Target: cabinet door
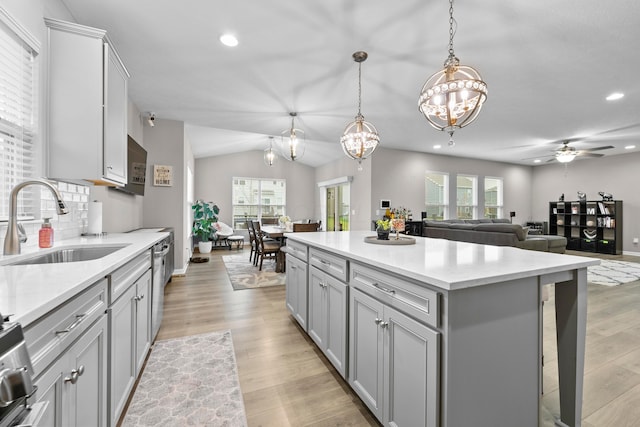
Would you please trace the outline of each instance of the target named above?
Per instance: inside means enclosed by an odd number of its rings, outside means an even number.
[[[41,427],[63,427],[63,389],[65,385],[63,379],[63,372],[66,366],[66,360],[62,359],[58,359],[35,380],[34,384],[38,389],[36,395],[36,402],[49,402],[38,426]]]
[[[115,302],[109,310],[110,316],[109,322],[110,326],[110,377],[110,417],[109,424],[114,427],[126,403],[130,391],[134,383],[136,374],[133,355],[135,351],[136,305],[135,299],[137,286],[133,285]]]
[[[325,296],[325,309],[326,327],[325,344],[326,346],[325,353],[334,366],[343,377],[346,377],[346,368],[347,362],[346,358],[347,336],[347,323],[348,287],[345,283],[330,276],[326,277]]]
[[[326,349],[327,324],[326,281],[326,275],[315,267],[311,266],[309,270],[309,281],[308,294],[309,298],[308,309],[308,334],[324,353]]]
[[[352,288],[350,295],[350,329],[349,352],[349,382],[355,391],[378,419],[382,420],[383,378],[383,330],[379,325],[383,319],[383,304],[356,289]]]
[[[306,263],[287,254],[287,263],[286,288],[287,308],[306,332],[307,330],[307,267]]]
[[[105,66],[104,89],[105,98],[104,115],[104,140],[103,153],[104,166],[103,173],[105,178],[123,184],[127,184],[127,82],[128,78],[118,58],[108,43],[104,43],[104,62]]]
[[[69,397],[69,419],[65,425],[82,427],[87,426],[106,427],[107,419],[107,317],[103,315],[69,350],[67,371],[65,375],[67,389]],[[75,384],[72,383],[74,371],[78,374]]]
[[[385,305],[385,323],[384,345],[385,349],[384,378],[384,424],[401,427],[421,426],[430,427],[435,427],[439,425],[438,411],[439,403],[438,396],[439,378],[439,333]]]
[[[136,302],[136,352],[135,354],[136,360],[135,369],[136,375],[140,372],[151,343],[151,301],[152,278],[151,270],[148,270],[136,283],[136,296],[133,298]]]

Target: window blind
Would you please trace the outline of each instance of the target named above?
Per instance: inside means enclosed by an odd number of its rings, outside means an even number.
[[[37,74],[36,59],[39,46],[33,37],[8,15],[4,9],[0,8],[0,78],[0,220],[6,220],[8,216],[10,191],[16,184],[34,177],[37,172],[35,139],[37,127],[36,117],[37,105]],[[26,218],[33,218],[37,191],[28,186],[19,195],[17,208],[19,217]]]

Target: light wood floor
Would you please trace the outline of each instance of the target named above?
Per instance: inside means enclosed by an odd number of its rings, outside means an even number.
[[[164,319],[157,339],[163,339],[229,329],[232,333],[243,397],[250,427],[265,426],[375,426],[379,424],[286,311],[284,287],[233,291],[221,258],[228,251],[216,250],[210,256],[210,263],[191,264],[185,277],[175,277],[166,289]],[[583,427],[628,427],[640,425],[640,281],[611,288],[590,284],[588,299],[587,348],[584,388]],[[545,365],[544,369],[543,426],[553,426],[552,414],[558,414],[557,369],[555,354],[555,326],[552,291],[551,299],[544,307],[544,341]],[[616,258],[640,263],[640,258],[618,256]]]

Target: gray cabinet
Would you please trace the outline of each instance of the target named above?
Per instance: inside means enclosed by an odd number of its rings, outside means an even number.
[[[47,67],[48,84],[46,132],[47,160],[47,177],[61,180],[86,184],[87,180],[96,184],[123,185],[127,183],[127,88],[129,75],[105,31],[72,23],[46,18],[45,22],[47,27],[48,56]]]
[[[356,392],[375,415],[385,425],[400,426],[423,426],[435,427],[439,425],[439,333],[357,289],[351,289],[350,306],[351,317],[349,382]]]
[[[308,334],[314,341],[342,376],[346,378],[347,354],[347,323],[348,288],[347,284],[320,270],[316,266],[311,266],[309,272]]]
[[[110,334],[110,347],[109,351],[110,359],[110,394],[109,425],[115,426],[125,406],[136,379],[139,373],[151,343],[150,305],[151,301],[151,270],[146,270],[144,274],[128,287],[109,308]]]
[[[103,427],[107,425],[107,317],[103,314],[84,334],[49,367],[45,369],[35,382],[38,389],[36,397],[37,401],[47,401],[48,405],[40,425],[44,426],[59,427],[90,426]]]
[[[288,310],[304,330],[307,331],[307,278],[308,266],[306,262],[295,257],[287,252],[286,259],[286,305]]]

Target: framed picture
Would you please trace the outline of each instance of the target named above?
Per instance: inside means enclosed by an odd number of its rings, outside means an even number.
[[[154,186],[165,186],[169,187],[173,185],[172,166],[164,165],[154,165],[153,169],[154,173],[154,178],[153,182]]]

